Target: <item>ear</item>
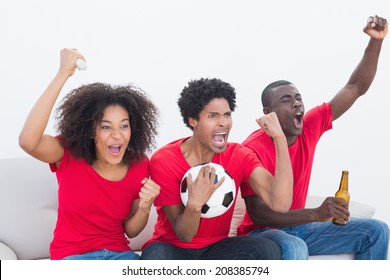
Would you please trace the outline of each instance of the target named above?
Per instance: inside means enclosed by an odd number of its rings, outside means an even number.
[[[263,109],[263,113],[266,115],[270,113],[271,112],[268,107],[264,107]]]
[[[192,128],[195,128],[197,126],[198,122],[197,120],[191,117],[188,119],[188,121],[189,123]]]

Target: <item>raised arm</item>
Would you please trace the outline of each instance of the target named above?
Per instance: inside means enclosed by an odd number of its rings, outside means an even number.
[[[58,139],[44,133],[46,128],[53,108],[63,86],[69,77],[74,74],[76,67],[75,62],[77,58],[83,58],[82,54],[81,54],[74,49],[62,49],[60,55],[60,66],[57,73],[51,82],[35,104],[30,112],[20,133],[19,138],[19,144],[22,149],[33,157],[44,162],[51,163],[59,161],[62,157],[63,153],[63,148],[59,143]]]
[[[330,102],[330,105],[332,109],[333,116],[333,120],[337,119],[349,109],[360,96],[364,95],[371,85],[375,77],[383,40],[387,34],[388,28],[387,19],[375,16],[369,18],[367,23],[363,30],[366,33],[370,36],[370,39],[368,45],[365,50],[363,57],[351,75],[347,83],[333,98]]]
[[[276,152],[276,164],[274,178],[269,172],[263,168],[258,167],[254,169],[250,176],[249,183],[258,196],[262,197],[264,202],[274,211],[279,212],[286,212],[290,209],[292,201],[293,181],[293,176],[286,138],[279,123],[277,116],[275,112],[272,112],[257,120],[258,123],[263,129],[274,141]]]

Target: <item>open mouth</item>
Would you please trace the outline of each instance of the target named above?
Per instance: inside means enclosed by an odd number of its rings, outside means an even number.
[[[296,128],[301,129],[303,124],[303,112],[300,112],[296,113],[296,114],[294,118],[294,124]]]
[[[111,155],[112,154],[114,156],[118,156],[120,153],[122,146],[123,145],[111,145],[113,146],[108,146],[108,149]]]
[[[222,146],[225,145],[226,141],[227,133],[226,131],[224,132],[219,132],[212,135],[212,139],[214,143],[218,146]]]

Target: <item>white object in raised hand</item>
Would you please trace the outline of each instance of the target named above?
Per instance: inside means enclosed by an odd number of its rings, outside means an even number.
[[[79,58],[78,58],[75,63],[76,63],[76,67],[80,70],[85,70],[87,69],[87,65],[85,61]]]

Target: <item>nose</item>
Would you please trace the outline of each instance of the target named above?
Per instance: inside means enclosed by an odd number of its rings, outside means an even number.
[[[228,117],[224,116],[222,116],[219,118],[218,125],[221,127],[226,127],[229,121]]]
[[[119,139],[120,137],[120,133],[119,129],[113,129],[111,134],[111,138],[112,137],[115,139]]]
[[[302,106],[302,102],[296,99],[295,98],[294,107],[294,108],[301,107]]]

